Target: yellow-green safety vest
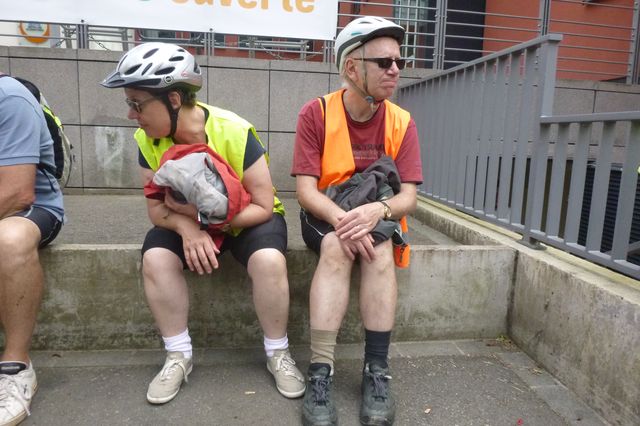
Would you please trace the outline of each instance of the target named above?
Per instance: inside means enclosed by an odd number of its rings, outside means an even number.
[[[208,146],[225,159],[234,170],[242,182],[244,172],[244,158],[248,132],[251,131],[260,144],[264,147],[257,134],[256,130],[250,123],[233,112],[198,102],[197,105],[207,110],[209,114],[205,126],[205,132],[208,138]],[[134,135],[143,156],[153,171],[157,171],[162,156],[174,143],[172,139],[168,137],[156,139],[147,136],[143,129],[138,129]],[[274,204],[273,211],[284,216],[284,207],[277,196],[274,187]],[[265,153],[265,158],[269,163],[269,155]],[[231,233],[237,235],[241,230]]]

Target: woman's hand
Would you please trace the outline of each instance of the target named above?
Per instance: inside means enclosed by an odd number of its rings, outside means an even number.
[[[215,245],[211,236],[205,231],[200,230],[198,224],[194,222],[192,224],[182,227],[179,232],[183,241],[183,248],[186,262],[190,271],[203,275],[205,272],[209,274],[219,267],[217,256],[220,252]]]

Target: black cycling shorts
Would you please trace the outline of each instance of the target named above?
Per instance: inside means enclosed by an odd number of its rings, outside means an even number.
[[[334,228],[328,223],[323,221],[308,213],[303,209],[300,210],[301,231],[303,240],[307,246],[317,254],[320,255],[321,244],[324,237],[327,234],[334,231]]]
[[[283,216],[274,212],[270,221],[245,229],[237,236],[226,235],[220,251],[221,255],[225,250],[230,250],[235,259],[246,268],[251,255],[260,249],[273,248],[286,255],[287,247],[287,227]],[[154,227],[147,233],[142,249],[142,254],[152,248],[164,248],[176,254],[182,260],[183,268],[187,268],[186,260],[184,255],[182,237],[175,232],[164,228]]]
[[[58,220],[56,216],[44,208],[31,206],[32,207],[16,213],[11,216],[23,217],[33,222],[39,228],[41,235],[39,246],[40,249],[45,246],[55,239],[59,232],[62,226],[62,221]]]

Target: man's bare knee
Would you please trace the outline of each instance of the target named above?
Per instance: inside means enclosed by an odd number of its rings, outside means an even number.
[[[3,219],[0,223],[0,264],[14,263],[18,264],[27,261],[28,258],[37,257],[37,251],[40,238],[40,232],[36,225],[27,219],[15,217]]]

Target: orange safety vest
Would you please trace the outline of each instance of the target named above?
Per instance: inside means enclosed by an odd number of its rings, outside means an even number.
[[[325,124],[325,130],[324,145],[321,166],[321,174],[318,184],[318,189],[323,190],[332,185],[337,185],[349,179],[355,171],[355,163],[352,152],[345,109],[342,99],[343,89],[319,98]],[[403,140],[410,121],[410,113],[385,99],[385,153],[395,160]],[[326,116],[330,116],[330,120],[326,120]]]
[[[321,162],[321,173],[318,183],[318,189],[324,191],[328,186],[337,185],[349,179],[355,171],[355,162],[352,151],[347,119],[342,97],[345,88],[318,98],[320,104],[325,126],[325,131],[323,151]],[[411,117],[409,112],[390,102],[385,99],[385,134],[384,139],[385,153],[395,160],[407,130]],[[394,253],[396,264],[403,267],[409,266],[409,245],[400,249],[396,245]],[[402,232],[408,232],[406,217],[401,217],[400,221]]]

